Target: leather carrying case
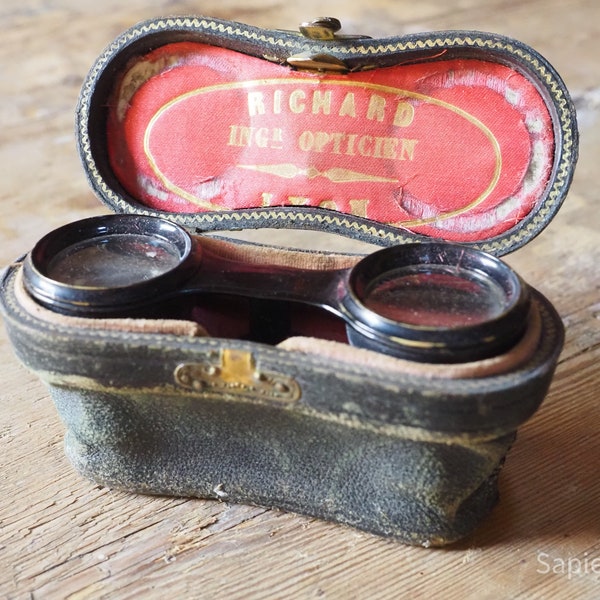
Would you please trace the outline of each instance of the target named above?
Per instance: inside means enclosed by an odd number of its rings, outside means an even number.
[[[574,110],[565,86],[549,63],[527,45],[497,35],[463,31],[437,32],[377,40],[340,34],[337,20],[323,19],[303,25],[300,32],[272,31],[201,17],[179,17],[143,22],[121,35],[101,54],[85,81],[77,110],[77,142],[86,174],[98,197],[115,212],[159,216],[178,223],[220,254],[255,263],[320,269],[353,265],[361,257],[350,253],[274,247],[268,244],[272,229],[319,230],[382,246],[441,239],[501,256],[520,247],[540,232],[560,207],[569,187],[577,157],[577,132]],[[514,347],[498,356],[455,364],[420,363],[349,345],[333,318],[309,309],[297,311],[294,335],[266,344],[248,332],[245,304],[207,303],[192,321],[166,318],[88,318],[58,314],[34,302],[23,286],[22,260],[2,275],[1,304],[4,321],[18,358],[47,384],[66,428],[65,451],[77,470],[98,483],[135,492],[197,497],[275,507],[342,523],[413,544],[441,546],[468,535],[497,502],[497,477],[519,426],[535,412],[547,392],[563,341],[562,322],[548,301],[535,290],[525,335]],[[260,229],[261,245],[227,238],[220,231]]]

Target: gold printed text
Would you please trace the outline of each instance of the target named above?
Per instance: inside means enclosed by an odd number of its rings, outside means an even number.
[[[275,150],[283,149],[283,132],[281,128],[256,127],[240,125],[231,125],[229,128],[229,134],[228,145],[238,147],[251,147],[277,149]]]
[[[313,132],[306,130],[300,134],[298,141],[299,148],[304,152],[327,153],[336,155],[357,156],[368,158],[398,160],[414,160],[415,148],[419,140],[393,137],[352,134],[341,132],[329,132],[319,131]]]
[[[290,91],[276,89],[270,92],[260,91],[250,91],[247,98],[248,112],[250,118],[256,116],[290,114],[334,115],[341,117],[357,118],[361,117],[367,120],[381,122],[388,120],[395,127],[407,127],[412,124],[415,114],[414,106],[401,97],[388,98],[374,93],[370,94],[366,109],[361,115],[358,110],[355,93],[350,91],[340,96],[334,96],[331,90],[312,90],[307,92],[303,89],[294,89]]]
[[[355,156],[366,158],[408,161],[413,161],[418,140],[414,139],[339,132],[314,131],[306,130],[299,134],[296,145],[299,150],[309,153]],[[280,128],[255,127],[242,125],[230,125],[227,145],[235,147],[253,147],[264,149],[282,150],[284,146],[284,131]]]

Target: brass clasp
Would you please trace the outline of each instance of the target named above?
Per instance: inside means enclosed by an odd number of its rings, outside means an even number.
[[[291,56],[287,59],[287,63],[294,68],[301,70],[324,72],[332,72],[343,73],[350,70],[343,60],[324,53],[315,54],[305,53],[295,55]]]
[[[212,353],[206,362],[186,363],[179,364],[175,369],[174,376],[176,383],[185,388],[201,393],[213,393],[230,394],[287,403],[298,401],[301,395],[301,389],[297,382],[291,377],[279,373],[263,372],[257,368],[256,361],[252,353],[246,351],[234,349],[224,349],[219,353]]]
[[[321,17],[311,21],[300,23],[299,30],[303,36],[313,40],[329,41],[333,41],[337,40],[342,41],[346,40],[369,39],[369,36],[361,35],[356,35],[338,34],[342,27],[341,23],[337,18],[331,17]]]
[[[338,31],[341,30],[341,23],[338,19],[331,17],[322,17],[310,21],[301,23],[299,27],[300,33],[305,37],[315,40],[334,40]]]
[[[341,29],[341,23],[338,19],[331,17],[322,17],[300,24],[299,29],[301,35],[311,40],[330,42],[363,39],[368,38],[368,36],[360,35],[353,35],[337,34]],[[316,53],[305,52],[291,56],[287,59],[287,63],[295,69],[323,72],[346,72],[350,70],[344,61],[330,54],[322,52]]]

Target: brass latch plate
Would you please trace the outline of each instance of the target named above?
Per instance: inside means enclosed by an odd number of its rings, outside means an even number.
[[[185,388],[201,393],[214,393],[231,394],[265,400],[288,403],[297,401],[301,396],[301,390],[299,385],[293,378],[283,374],[263,371],[257,368],[256,361],[252,353],[246,351],[234,349],[225,349],[220,352],[215,352],[211,354],[206,362],[194,362],[178,364],[174,373],[176,383]]]

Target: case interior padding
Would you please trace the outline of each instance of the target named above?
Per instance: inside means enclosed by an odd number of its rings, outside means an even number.
[[[141,204],[164,212],[185,213],[292,206],[321,208],[368,219],[420,234],[460,242],[478,242],[504,233],[532,213],[549,181],[554,159],[554,126],[542,95],[529,79],[505,64],[470,58],[418,63],[345,74],[305,73],[224,48],[193,42],[170,43],[131,60],[125,72],[116,77],[107,124],[108,155],[112,169],[127,192]]]

